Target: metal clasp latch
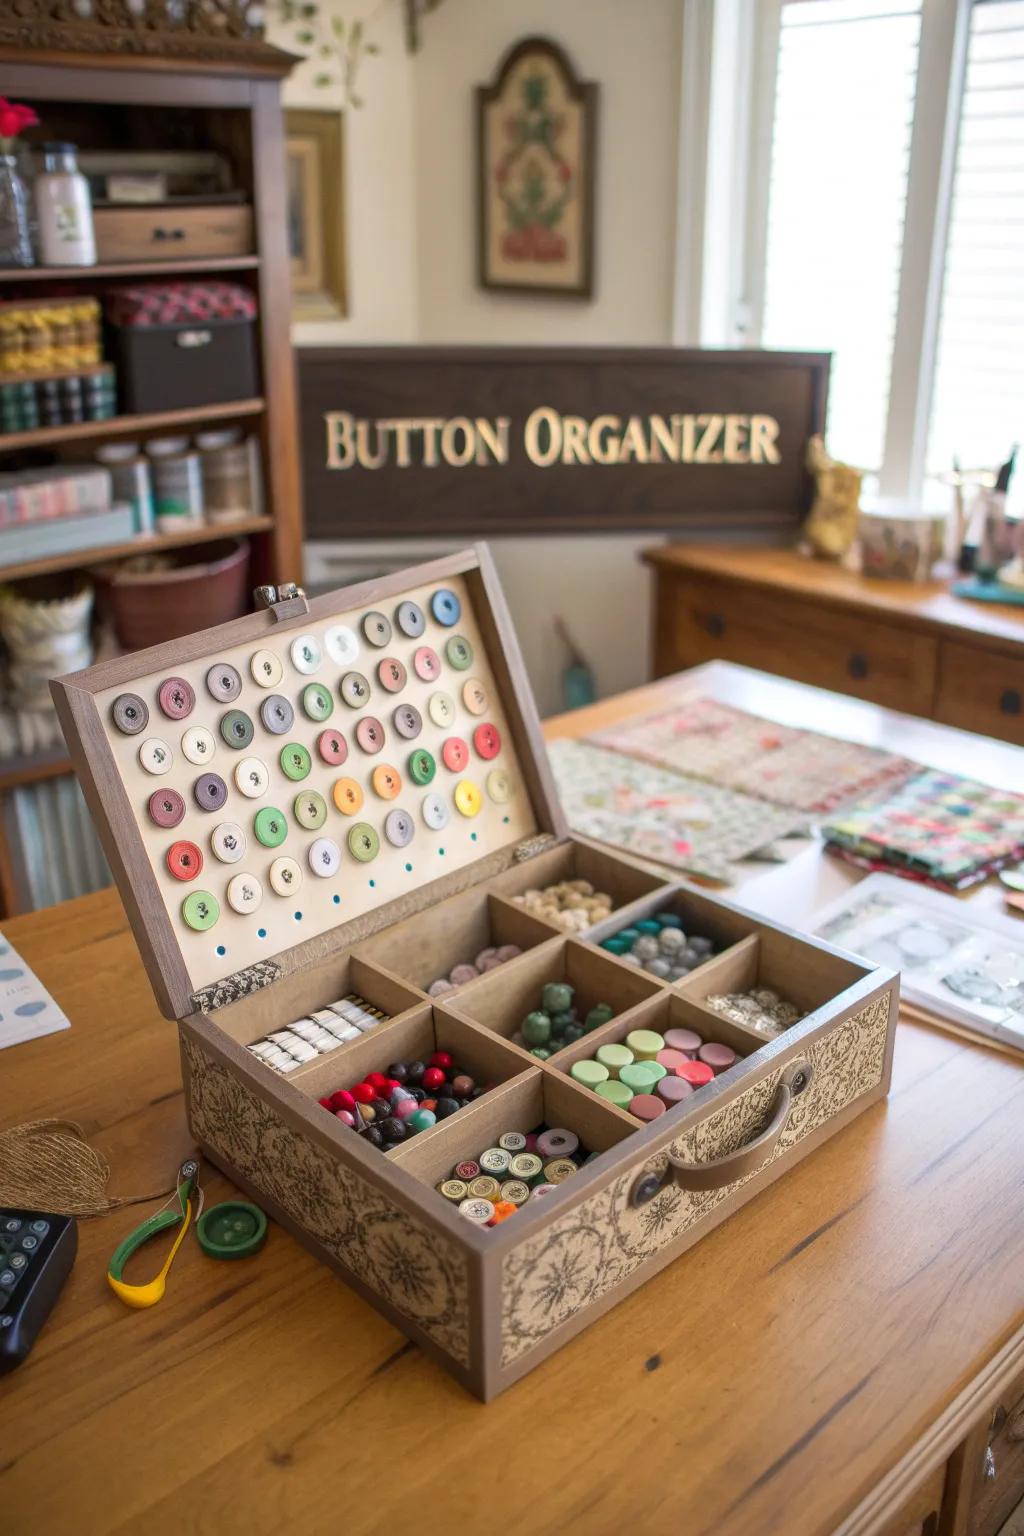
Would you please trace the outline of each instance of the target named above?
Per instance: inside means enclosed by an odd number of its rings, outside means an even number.
[[[254,589],[254,604],[257,609],[270,610],[277,622],[309,611],[309,601],[303,588],[294,582],[288,582],[277,585],[263,585]]]

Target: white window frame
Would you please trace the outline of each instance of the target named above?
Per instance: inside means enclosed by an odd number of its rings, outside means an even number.
[[[684,0],[679,158],[676,278],[671,339],[678,345],[725,347],[759,346],[763,327],[769,176],[782,0]],[[889,398],[878,490],[883,497],[916,498],[924,494],[926,453],[936,361],[943,278],[966,61],[971,0],[922,0],[920,44],[909,161],[908,185]]]

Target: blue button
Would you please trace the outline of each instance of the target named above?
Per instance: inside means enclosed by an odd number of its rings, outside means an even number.
[[[431,611],[434,618],[441,625],[449,627],[457,622],[461,614],[461,602],[455,593],[448,589],[440,589],[432,595],[430,602]]]

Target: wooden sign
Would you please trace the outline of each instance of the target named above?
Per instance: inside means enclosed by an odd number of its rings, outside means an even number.
[[[829,363],[828,354],[650,349],[425,348],[301,349],[298,353],[301,432],[307,533],[315,538],[447,535],[462,537],[499,533],[681,530],[689,526],[797,528],[809,508],[811,484],[805,465],[807,439],[823,430]]]

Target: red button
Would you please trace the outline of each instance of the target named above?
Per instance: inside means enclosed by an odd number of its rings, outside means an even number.
[[[178,791],[170,788],[163,788],[155,791],[150,797],[148,803],[149,816],[155,825],[164,829],[170,829],[176,826],[182,821],[186,809],[184,799]]]
[[[441,755],[445,766],[450,772],[461,772],[469,762],[469,751],[465,741],[457,737],[451,737],[443,743]]]
[[[388,657],[381,660],[377,668],[378,681],[385,690],[391,693],[396,693],[402,690],[407,680],[407,672],[403,663],[397,659]]]
[[[167,867],[172,876],[181,881],[191,881],[199,875],[203,866],[203,855],[198,846],[189,841],[181,841],[173,844],[169,849],[166,856]]]
[[[354,1101],[358,1104],[368,1104],[377,1096],[375,1091],[372,1086],[365,1082],[363,1082],[354,1086],[350,1091]]]
[[[480,725],[474,730],[473,739],[474,748],[479,756],[485,760],[491,760],[497,756],[501,748],[501,738],[497,729],[493,724],[486,723]]]
[[[166,717],[172,720],[179,720],[188,716],[195,706],[195,692],[185,678],[172,677],[165,680],[159,688],[158,697],[159,706]]]
[[[330,765],[341,765],[346,761],[348,754],[348,748],[344,737],[336,730],[331,729],[322,732],[317,741],[317,751],[322,761]]]
[[[358,722],[355,733],[357,743],[362,750],[369,754],[375,754],[381,751],[385,743],[385,733],[382,723],[373,717],[365,716]]]
[[[695,1089],[704,1086],[713,1079],[714,1074],[711,1068],[706,1063],[695,1060],[691,1060],[675,1068],[675,1075],[692,1085]]]
[[[413,666],[418,678],[424,681],[433,681],[441,674],[441,662],[437,653],[430,646],[422,646],[417,649],[413,657]]]

